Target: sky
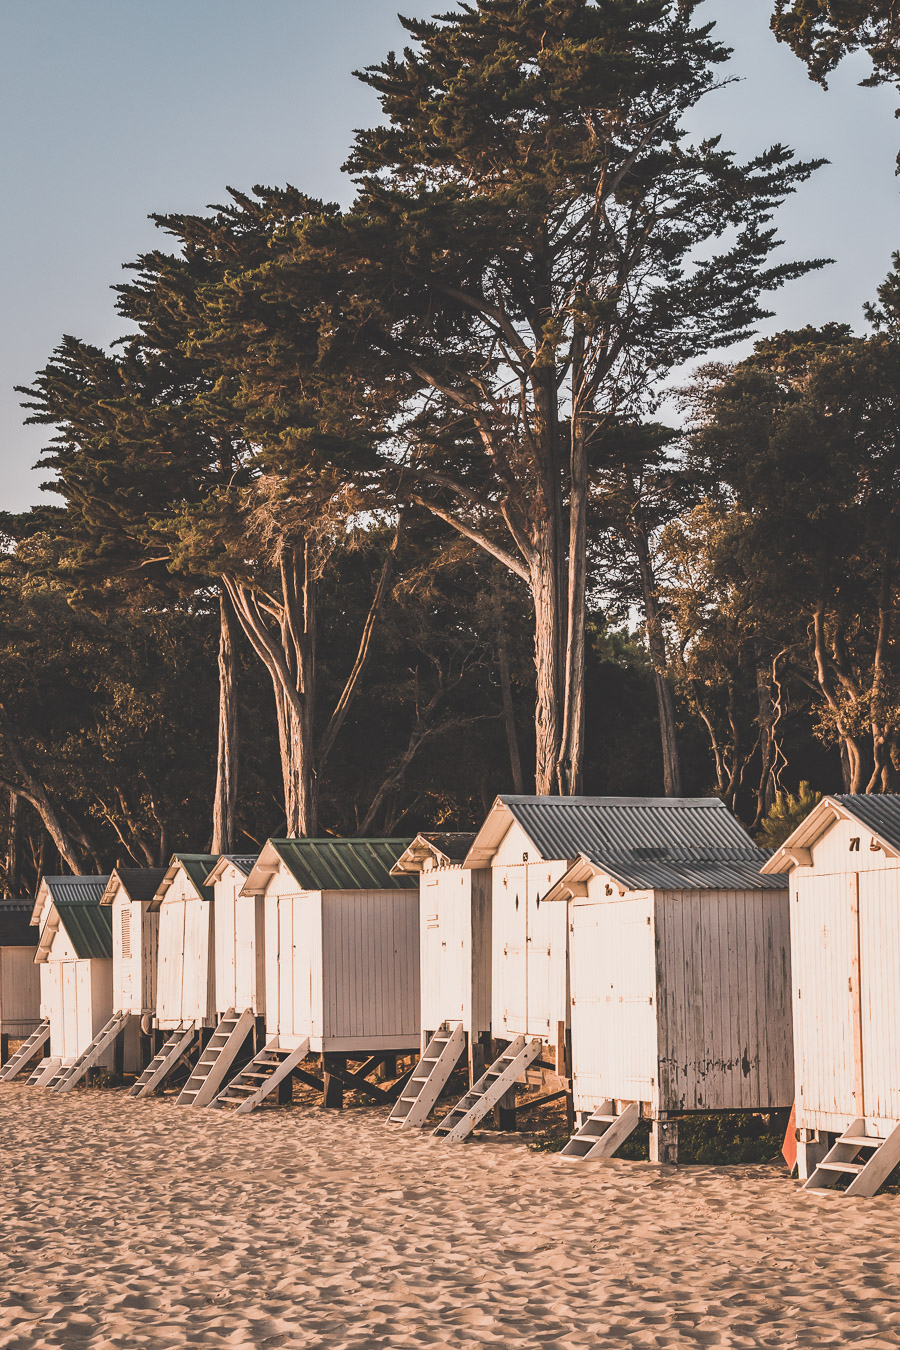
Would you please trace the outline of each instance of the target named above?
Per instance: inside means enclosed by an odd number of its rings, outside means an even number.
[[[28,384],[64,333],[106,346],[124,331],[111,292],[125,263],[161,239],[148,217],[151,212],[196,211],[223,199],[225,186],[292,183],[314,195],[348,204],[353,187],[340,171],[355,129],[377,119],[377,100],[351,73],[404,44],[394,0],[83,0],[0,0],[0,347],[0,510],[19,511],[49,497],[39,490],[44,475],[32,468],[49,431],[25,427],[15,384]],[[782,210],[777,221],[786,257],[834,257],[835,265],[782,289],[769,304],[777,312],[761,332],[837,319],[863,330],[861,308],[890,268],[891,253],[900,247],[900,188],[894,174],[900,127],[893,117],[896,93],[857,87],[867,68],[862,57],[844,63],[825,92],[810,82],[803,67],[767,30],[771,0],[705,0],[700,15],[717,22],[717,37],[735,49],[729,72],[741,80],[710,95],[693,114],[692,131],[723,135],[724,143],[745,159],[775,142],[791,145],[801,156],[831,160]],[[404,14],[422,16],[450,9],[451,1],[400,0]]]

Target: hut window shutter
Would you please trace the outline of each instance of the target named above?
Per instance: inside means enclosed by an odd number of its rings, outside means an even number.
[[[131,918],[130,909],[123,909],[121,913],[121,947],[123,959],[131,959]]]

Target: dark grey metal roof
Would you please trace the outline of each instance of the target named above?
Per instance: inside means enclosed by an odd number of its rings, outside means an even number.
[[[120,881],[129,898],[135,902],[143,902],[152,900],[166,873],[166,867],[159,868],[116,868],[113,875]]]
[[[452,862],[462,862],[467,855],[476,837],[475,832],[432,832],[422,831],[419,837],[425,840],[441,852]]]
[[[99,876],[69,875],[65,876],[46,876],[42,879],[47,885],[54,903],[62,902],[71,904],[78,903],[99,903],[110,877],[109,875]]]
[[[719,798],[505,797],[500,798],[546,859],[573,860],[582,853],[627,889],[712,890],[785,889],[786,877],[760,875],[759,869],[771,854],[757,846]]]
[[[371,890],[412,889],[417,887],[418,879],[405,875],[391,875],[391,870],[413,839],[370,839],[307,838],[303,839],[272,839],[268,841],[283,860],[303,890]]]
[[[247,877],[249,875],[257,860],[257,855],[246,855],[228,854],[223,856]]]
[[[0,900],[0,946],[36,947],[38,942],[37,928],[31,926],[31,916],[35,902],[26,899],[10,898]]]
[[[837,802],[882,839],[891,847],[900,851],[900,794],[883,794],[861,795],[843,794],[833,796],[833,800]]]

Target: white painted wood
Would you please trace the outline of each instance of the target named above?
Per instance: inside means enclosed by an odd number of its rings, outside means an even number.
[[[539,851],[517,821],[511,822],[493,857],[491,870],[492,980],[492,1030],[499,1039],[517,1035],[538,1036],[547,1044],[556,1044],[558,1025],[569,1026],[567,919],[565,904],[545,904],[542,899],[566,870],[567,860],[542,859]]]
[[[112,960],[108,958],[78,959],[64,929],[60,925],[47,941],[40,963],[41,1006],[50,1023],[50,1055],[61,1063],[72,1063],[89,1048],[95,1036],[112,1017]],[[111,1069],[113,1065],[113,1048],[111,1044],[97,1060],[97,1066]],[[131,1045],[132,1054],[126,1056],[125,1070],[132,1071],[135,1046]]]
[[[26,1039],[41,1023],[40,969],[35,963],[36,947],[20,946],[0,946],[0,1033],[15,1039]]]
[[[229,1009],[201,1053],[197,1063],[177,1099],[178,1104],[200,1107],[211,1105],[225,1081],[229,1070],[253,1026],[254,1018],[249,1008],[238,1013],[235,1009]]]
[[[157,1025],[162,1029],[172,1031],[188,1021],[202,1027],[216,1024],[214,923],[215,913],[214,904],[199,897],[184,869],[180,867],[171,885],[166,891],[158,908],[158,954],[156,1008]]]
[[[562,1150],[560,1156],[578,1159],[584,1161],[612,1157],[637,1127],[641,1117],[640,1105],[637,1101],[628,1103],[622,1112],[616,1114],[614,1102],[607,1102],[592,1114]]]
[[[478,1124],[515,1083],[522,1080],[528,1068],[542,1053],[543,1043],[537,1036],[529,1041],[522,1035],[514,1039],[461,1100],[445,1115],[432,1132],[434,1136],[449,1142],[460,1142],[469,1136]]]
[[[388,1118],[389,1123],[398,1124],[403,1128],[423,1127],[465,1048],[466,1035],[462,1021],[452,1023],[444,1021],[433,1035],[401,1095],[396,1102]]]
[[[50,1030],[49,1022],[43,1019],[19,1047],[9,1060],[0,1070],[0,1081],[11,1081],[24,1071],[29,1062],[33,1059],[34,1055],[49,1042]]]
[[[793,867],[790,873],[794,1019],[798,1127],[841,1135],[860,1118],[869,1134],[886,1139],[900,1123],[900,984],[896,973],[900,967],[900,860],[886,854],[865,826],[844,817],[833,819],[810,845],[811,865]]]
[[[129,1095],[140,1097],[149,1095],[161,1088],[190,1050],[197,1038],[197,1032],[192,1023],[174,1030],[129,1091]]]
[[[307,1038],[312,1052],[418,1048],[420,1028],[419,943],[418,890],[301,892],[281,871],[270,878],[265,891],[265,997],[267,1038],[277,1037],[281,1046],[295,1050]]]
[[[149,910],[149,902],[132,901],[121,884],[112,899],[111,910],[113,944],[112,973],[114,1006],[137,1017],[155,1012],[158,914]]]
[[[220,1107],[235,1107],[235,1114],[246,1114],[254,1110],[286,1080],[307,1055],[309,1048],[309,1042],[307,1037],[297,1046],[289,1050],[282,1047],[277,1039],[268,1041],[266,1045],[215,1098],[215,1104]]]
[[[214,981],[216,1009],[220,1016],[228,1007],[250,1008],[256,1017],[265,1013],[264,906],[262,896],[241,896],[240,892],[246,880],[245,874],[233,864],[222,862],[213,885],[214,895],[215,973]]]

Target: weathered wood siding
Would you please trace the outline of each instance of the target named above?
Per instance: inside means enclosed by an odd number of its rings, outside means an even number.
[[[857,822],[839,819],[811,846],[812,866],[795,867],[791,873],[791,933],[794,974],[793,989],[797,1122],[801,1128],[840,1131],[854,1118],[863,1117],[875,1132],[900,1123],[900,862],[871,847],[872,834]]]
[[[137,1016],[154,1011],[156,994],[156,968],[158,925],[158,913],[148,913],[148,902],[131,901],[121,886],[112,902],[113,972],[113,995],[114,1011],[130,1012]]]
[[[233,864],[229,864],[215,883],[215,994],[217,1010],[220,1014],[233,1007],[238,1010],[251,1009],[256,1016],[265,1012],[264,937],[264,906],[262,897],[239,895],[246,878]]]
[[[567,927],[566,905],[542,903],[542,898],[566,869],[567,860],[543,860],[518,822],[513,822],[495,853],[491,869],[492,980],[492,1030],[497,1038],[511,1038],[520,1034],[542,1038],[549,1044],[556,1044],[559,1024],[569,1026]]]
[[[490,1029],[491,952],[490,947],[491,876],[488,869],[465,869],[458,867],[433,867],[420,873],[420,911],[421,1023],[423,1031],[435,1031],[445,1019],[461,1021],[467,1033],[477,1036]]]
[[[417,1049],[420,1029],[419,899],[417,890],[357,891],[323,891],[322,896],[323,989],[323,1044],[325,1049]]]
[[[788,893],[767,891],[657,893],[655,917],[659,1067],[658,1104],[659,1111],[774,1108],[791,1105],[794,1085],[791,1019],[791,977]]]
[[[577,1111],[592,1111],[608,1100],[655,1102],[657,1071],[657,1024],[653,896],[643,894],[626,898],[600,899],[603,887],[595,878],[589,899],[576,901],[571,908],[571,958],[573,1074],[574,1105]]]
[[[215,996],[215,955],[213,933],[215,905],[199,898],[185,874],[180,871],[162,899],[159,915],[156,1013],[159,1027],[165,1030],[173,1029],[183,1022],[192,1022],[198,1025],[214,1025],[216,1021]]]
[[[39,1025],[41,1000],[39,968],[34,961],[36,947],[0,947],[0,1033],[15,1039],[24,1039]]]
[[[270,1036],[278,1035],[289,1048],[309,1036],[313,1052],[418,1048],[420,1003],[418,891],[364,891],[298,892],[294,881],[280,873],[270,880],[265,899],[266,1028]]]
[[[50,1021],[50,1054],[66,1060],[73,1060],[86,1050],[95,1036],[112,1016],[112,959],[77,960],[64,930],[59,929],[52,941],[46,962],[41,964],[41,998],[43,1011]],[[113,1068],[113,1046],[98,1060],[98,1067]]]

